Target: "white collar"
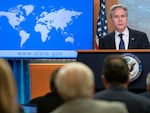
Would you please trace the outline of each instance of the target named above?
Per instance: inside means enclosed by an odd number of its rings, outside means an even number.
[[[121,31],[122,34],[127,35],[129,35],[129,31],[127,27],[126,27],[124,31],[122,33]],[[115,30],[115,34],[118,36],[120,33],[121,32],[119,32]]]

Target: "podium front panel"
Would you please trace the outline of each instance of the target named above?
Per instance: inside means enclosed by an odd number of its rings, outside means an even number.
[[[139,59],[140,59],[142,67],[142,70],[138,78],[131,82],[130,81],[129,88],[130,89],[145,89],[146,87],[146,76],[150,70],[150,54],[147,52],[133,52],[135,53],[127,52],[90,52],[86,51],[88,52],[78,52],[77,61],[82,62],[86,64],[93,70],[95,77],[95,81],[96,89],[103,89],[104,87],[101,79],[103,63],[104,63],[104,60],[108,55],[117,54],[121,55],[126,54],[132,54],[138,58]]]

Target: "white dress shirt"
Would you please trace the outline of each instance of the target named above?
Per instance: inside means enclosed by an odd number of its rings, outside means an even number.
[[[123,39],[125,46],[125,50],[129,49],[128,48],[129,40],[129,31],[127,27],[123,32],[121,32],[123,35]],[[120,37],[118,35],[121,33],[117,31],[115,31],[115,45],[117,50],[119,50]]]

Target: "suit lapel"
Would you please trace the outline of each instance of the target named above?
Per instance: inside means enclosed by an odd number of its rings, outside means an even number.
[[[135,44],[135,38],[134,31],[128,28],[129,30],[129,43],[128,48],[130,49],[135,48],[136,44],[135,46],[136,42]]]
[[[109,40],[110,44],[110,47],[112,47],[112,49],[116,49],[115,42],[115,32],[113,31],[110,37],[110,42]]]

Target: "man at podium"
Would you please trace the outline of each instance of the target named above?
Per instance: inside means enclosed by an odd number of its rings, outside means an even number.
[[[99,37],[99,49],[118,49],[116,50],[122,49],[126,49],[124,50],[131,49],[148,49],[150,48],[150,44],[147,36],[146,33],[139,31],[131,29],[127,26],[128,15],[128,11],[127,7],[121,4],[116,4],[118,5],[113,5],[110,9],[110,17],[115,30],[112,32],[102,37]]]

